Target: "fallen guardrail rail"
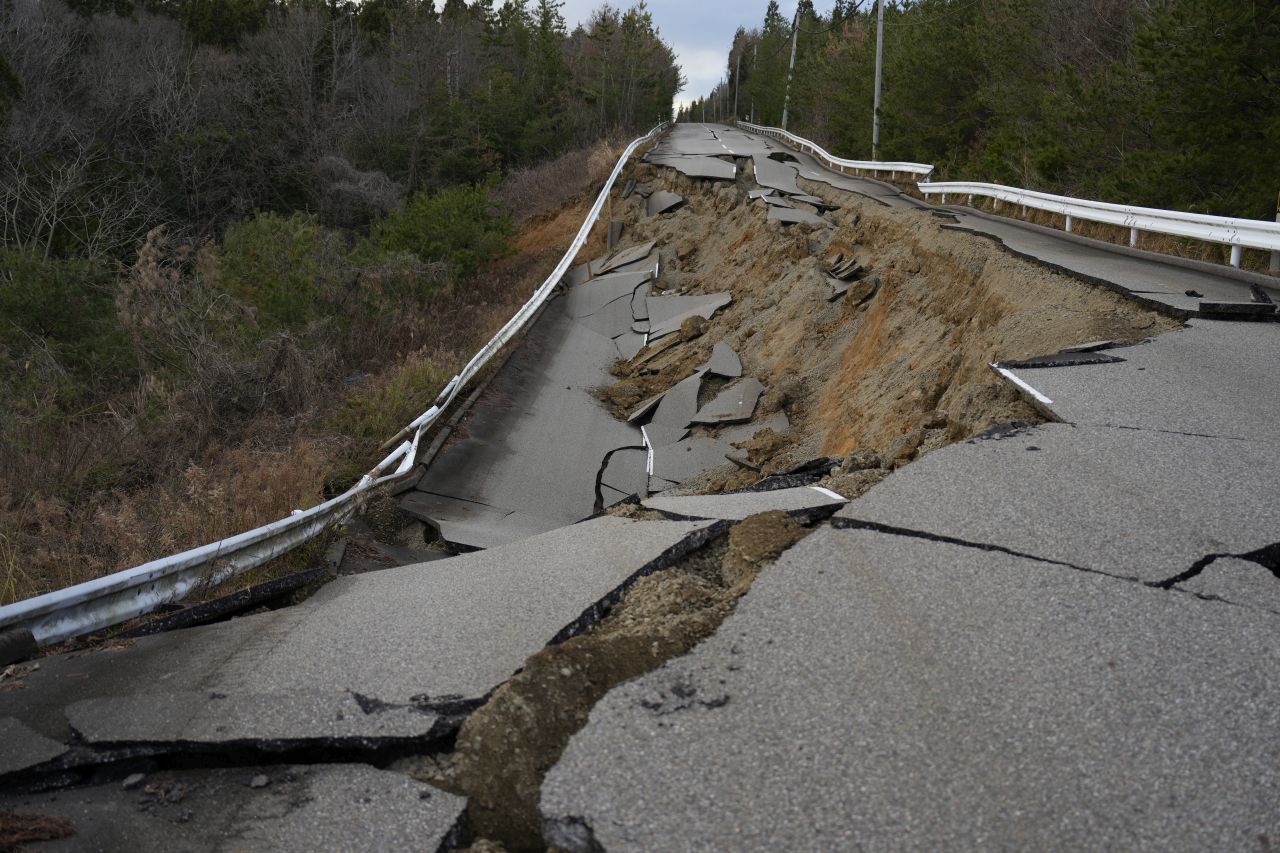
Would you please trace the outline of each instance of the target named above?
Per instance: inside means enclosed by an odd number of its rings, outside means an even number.
[[[347,492],[306,510],[296,510],[287,518],[221,540],[84,583],[0,607],[0,632],[12,629],[29,629],[37,645],[48,645],[123,622],[180,599],[195,589],[216,584],[279,556],[350,517],[374,488],[403,479],[416,464],[421,439],[493,357],[519,334],[548,299],[586,241],[620,173],[634,152],[666,129],[665,121],[633,141],[623,152],[572,243],[553,271],[519,310],[441,391],[433,405],[383,445],[396,447]]]
[[[925,179],[933,172],[934,165],[913,162],[867,161],[852,160],[836,157],[823,149],[815,143],[780,128],[761,126],[738,120],[737,126],[751,132],[776,138],[787,142],[800,150],[810,154],[825,162],[828,166],[843,173],[851,169],[856,173],[863,172],[878,174],[889,172],[892,179],[896,179],[899,173]]]
[[[1243,247],[1280,251],[1280,222],[1224,217],[1109,203],[1075,198],[987,183],[969,182],[920,182],[917,187],[925,196],[938,195],[944,205],[948,195],[966,196],[971,205],[974,196],[991,198],[1001,202],[1058,214],[1065,216],[1065,231],[1072,232],[1076,219],[1130,228],[1130,247],[1136,246],[1139,233],[1146,232],[1189,238],[1231,246],[1230,266],[1240,267]]]

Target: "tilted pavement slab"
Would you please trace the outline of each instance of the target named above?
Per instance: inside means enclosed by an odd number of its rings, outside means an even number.
[[[702,367],[707,373],[731,379],[741,377],[743,372],[740,358],[730,345],[722,341],[715,344],[708,360]]]
[[[40,844],[40,851],[185,851],[241,853],[275,851],[435,850],[453,836],[467,800],[413,780],[405,775],[358,764],[308,766],[274,765],[264,767],[160,771],[150,775],[135,788],[124,789],[119,781],[55,792],[0,795],[0,811],[66,818],[75,832],[66,839]]]
[[[593,710],[543,784],[541,806],[548,842],[570,850],[1095,849],[1158,850],[1250,849],[1280,832],[1280,631],[1275,616],[1002,553],[872,531],[825,528],[802,541],[764,571],[717,633],[686,656],[612,690]]]
[[[772,189],[792,195],[801,195],[805,192],[796,184],[797,170],[794,164],[783,162],[773,159],[766,154],[756,154],[752,157],[754,166],[753,176],[755,183],[762,187]]]
[[[0,717],[0,775],[16,772],[51,760],[65,753],[69,749],[65,744],[42,735],[13,717]]]
[[[638,429],[611,416],[592,391],[613,381],[607,370],[620,356],[614,341],[569,316],[565,300],[557,299],[534,324],[516,351],[495,376],[461,424],[458,438],[445,446],[430,465],[416,489],[400,499],[404,510],[439,528],[444,540],[472,547],[493,547],[577,521],[593,514],[595,478],[608,450],[643,443]]]
[[[1011,371],[1051,401],[1047,405],[1063,420],[1079,424],[1103,425],[1199,434],[1280,444],[1280,324],[1191,319],[1185,329],[1167,332],[1137,345],[1105,348],[1099,352],[1119,357],[1123,362],[1055,368],[1017,369]]]
[[[1167,581],[1209,554],[1242,554],[1280,541],[1280,516],[1274,510],[1276,484],[1280,482],[1280,460],[1271,444],[1156,431],[1067,424],[1049,424],[996,438],[976,438],[937,450],[895,473],[840,511],[836,517],[944,537],[1149,582]]]
[[[797,209],[790,209],[771,206],[767,213],[767,220],[771,222],[780,222],[784,224],[807,224],[817,226],[831,226],[830,222],[810,212]]]
[[[427,737],[438,732],[437,721],[471,710],[536,652],[706,522],[640,522],[605,516],[502,547],[423,564],[336,579],[301,605],[208,626],[142,638],[128,648],[45,658],[39,671],[27,675],[25,689],[0,693],[0,717],[13,717],[45,737],[68,742],[74,728],[85,742],[97,744],[154,743],[224,745],[230,742],[288,743],[309,740],[355,744]],[[13,742],[0,743],[1,763],[12,764]]]
[[[645,160],[656,165],[668,167],[678,171],[689,177],[725,180],[733,180],[736,174],[736,166],[731,162],[713,156],[699,155],[672,155],[651,155]]]
[[[754,378],[749,377],[738,381],[724,389],[699,409],[690,422],[696,424],[716,424],[739,423],[749,421],[754,414],[758,400],[765,390],[764,385]]]
[[[815,487],[800,487],[786,489],[713,495],[657,496],[645,499],[641,503],[647,508],[687,517],[732,520],[741,520],[758,513],[773,510],[793,511],[847,503],[847,499],[831,490]]]

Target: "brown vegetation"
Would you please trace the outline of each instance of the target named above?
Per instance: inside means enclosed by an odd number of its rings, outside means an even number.
[[[572,171],[579,179],[568,185],[553,184],[544,197],[554,212],[530,219],[512,241],[514,252],[472,278],[432,290],[420,309],[383,316],[352,316],[357,357],[336,357],[340,339],[321,326],[266,337],[248,359],[224,338],[237,320],[236,307],[207,284],[217,271],[208,247],[169,244],[162,232],[154,231],[122,281],[117,308],[126,329],[158,363],[184,352],[183,371],[149,371],[135,387],[124,387],[80,417],[60,419],[38,400],[26,400],[22,408],[37,415],[0,422],[0,604],[70,585],[243,531],[317,503],[350,484],[380,458],[379,444],[428,406],[440,388],[546,277],[570,242],[612,164],[609,149],[594,145],[546,168]],[[56,361],[28,366],[57,381]],[[351,375],[338,367],[352,363],[369,365],[369,370]]]

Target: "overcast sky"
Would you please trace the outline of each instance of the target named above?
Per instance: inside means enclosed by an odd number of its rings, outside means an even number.
[[[709,91],[723,73],[733,35],[739,26],[749,28],[760,26],[769,0],[648,0],[648,7],[663,39],[672,46],[687,83],[685,89],[677,97],[677,106]],[[603,0],[565,0],[562,13],[570,29],[588,19],[592,11],[602,5]],[[797,0],[780,0],[781,13],[788,19],[794,14]],[[624,10],[634,4],[630,0],[611,0],[611,5]],[[822,13],[828,13],[832,3],[819,1],[814,6]]]

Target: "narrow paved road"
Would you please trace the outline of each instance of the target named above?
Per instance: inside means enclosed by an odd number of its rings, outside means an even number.
[[[456,541],[489,550],[335,580],[302,605],[17,666],[0,678],[0,811],[70,818],[80,834],[49,849],[185,850],[448,847],[464,840],[466,798],[408,778],[401,761],[441,761],[463,721],[548,643],[561,643],[597,623],[633,584],[688,557],[743,516],[762,509],[837,513],[765,569],[718,631],[688,654],[608,691],[549,772],[540,795],[547,843],[571,850],[975,848],[1271,849],[1280,839],[1280,392],[1280,325],[1193,318],[1184,328],[1129,347],[1096,344],[1106,363],[1007,367],[1006,377],[1053,420],[1040,426],[1013,425],[927,454],[850,503],[812,488],[719,497],[650,497],[641,520],[591,516],[601,485],[620,495],[654,483],[651,457],[703,448],[722,461],[725,446],[700,444],[655,416],[644,430],[611,417],[591,392],[632,338],[656,333],[640,285],[618,277],[634,270],[578,274],[482,396],[458,440],[440,456],[409,502]],[[956,226],[998,238],[1010,249],[1176,312],[1197,310],[1186,288],[1220,299],[1248,299],[1247,279],[1069,239],[956,209]],[[795,201],[810,180],[894,206],[920,206],[878,182],[836,174],[771,140],[712,125],[678,125],[649,156],[653,165],[722,180],[728,164],[748,171],[757,183]],[[737,356],[718,348],[687,385],[644,411],[679,408],[689,422],[707,376],[737,379]],[[632,457],[605,463],[608,450],[638,446]],[[619,249],[646,245],[624,233]]]

